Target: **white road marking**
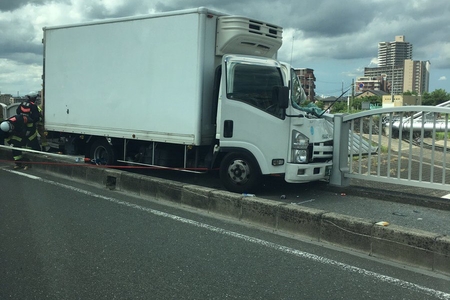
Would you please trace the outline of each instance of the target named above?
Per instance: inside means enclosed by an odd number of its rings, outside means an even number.
[[[36,176],[25,173],[23,173],[18,171],[3,169],[6,171],[19,175],[27,177],[31,179],[40,180],[41,180],[41,178]]]
[[[256,238],[220,228],[181,217],[123,201],[113,198],[97,194],[81,189],[24,173],[5,169],[6,171],[50,184],[56,186],[68,189],[89,196],[109,201],[113,203],[140,210],[149,213],[208,230],[214,232],[225,235],[244,240],[248,242],[274,249],[288,254],[307,259],[326,265],[333,266],[345,271],[355,273],[403,288],[416,292],[420,292],[438,299],[450,300],[450,294],[402,280],[343,263],[330,259],[277,244]]]

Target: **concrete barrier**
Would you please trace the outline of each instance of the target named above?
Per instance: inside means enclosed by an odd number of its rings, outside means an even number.
[[[288,233],[298,234],[309,237],[313,240],[320,241],[321,237],[321,223],[322,215],[327,212],[321,210],[312,208],[304,207],[299,206],[294,204],[289,204],[287,205],[280,205],[280,209],[278,210],[277,229],[281,231],[290,232]]]
[[[389,227],[375,226],[374,225],[372,239],[372,254],[377,257],[386,258],[416,266],[422,266],[431,269],[435,268],[434,264],[435,242],[439,235],[419,230],[392,225],[387,226]]]
[[[334,213],[327,213],[322,215],[321,220],[321,228],[320,241],[327,242],[337,245],[345,246],[345,247],[361,251],[369,254],[371,250],[371,235],[373,223],[363,219]]]
[[[68,178],[86,181],[111,189],[115,189],[146,198],[168,201],[233,218],[240,221],[253,223],[275,231],[281,231],[310,238],[316,241],[337,245],[358,251],[369,255],[416,266],[450,275],[450,237],[442,236],[432,233],[391,225],[386,227],[377,225],[371,221],[350,216],[304,207],[298,205],[281,203],[257,197],[244,197],[238,194],[179,182],[146,176],[95,166],[87,166],[80,168],[64,157],[46,157],[39,156],[40,163],[36,167],[48,172],[59,174]],[[1,157],[5,158],[5,150],[0,149]]]
[[[433,252],[434,254],[434,258],[433,269],[436,271],[447,274],[450,274],[450,237],[448,236],[444,236],[437,238],[434,244]]]

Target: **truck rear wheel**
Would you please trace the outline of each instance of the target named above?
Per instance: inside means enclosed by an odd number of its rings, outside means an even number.
[[[252,157],[244,153],[229,153],[223,158],[220,168],[220,180],[227,190],[238,193],[251,192],[257,187],[261,177],[261,173],[258,165]]]
[[[111,165],[115,164],[115,156],[113,147],[105,140],[107,139],[97,139],[97,140],[93,142],[92,146],[90,148],[90,158],[92,162],[98,165]]]

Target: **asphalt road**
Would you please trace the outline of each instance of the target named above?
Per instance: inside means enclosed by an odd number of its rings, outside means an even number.
[[[407,268],[316,244],[275,234],[247,225],[208,215],[192,210],[182,210],[162,202],[143,200],[125,194],[71,181],[30,170],[26,172],[12,172],[9,166],[2,166],[0,173],[1,194],[0,199],[0,299],[450,299],[450,281],[447,277]]]

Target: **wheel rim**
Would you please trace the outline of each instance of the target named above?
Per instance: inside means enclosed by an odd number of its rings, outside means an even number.
[[[109,157],[107,149],[103,147],[97,147],[94,152],[94,159],[96,164],[101,165],[105,165],[108,161]]]
[[[248,165],[245,161],[241,160],[235,160],[229,165],[228,170],[228,174],[231,179],[236,183],[239,184],[243,184],[247,182],[250,175],[250,169]]]

